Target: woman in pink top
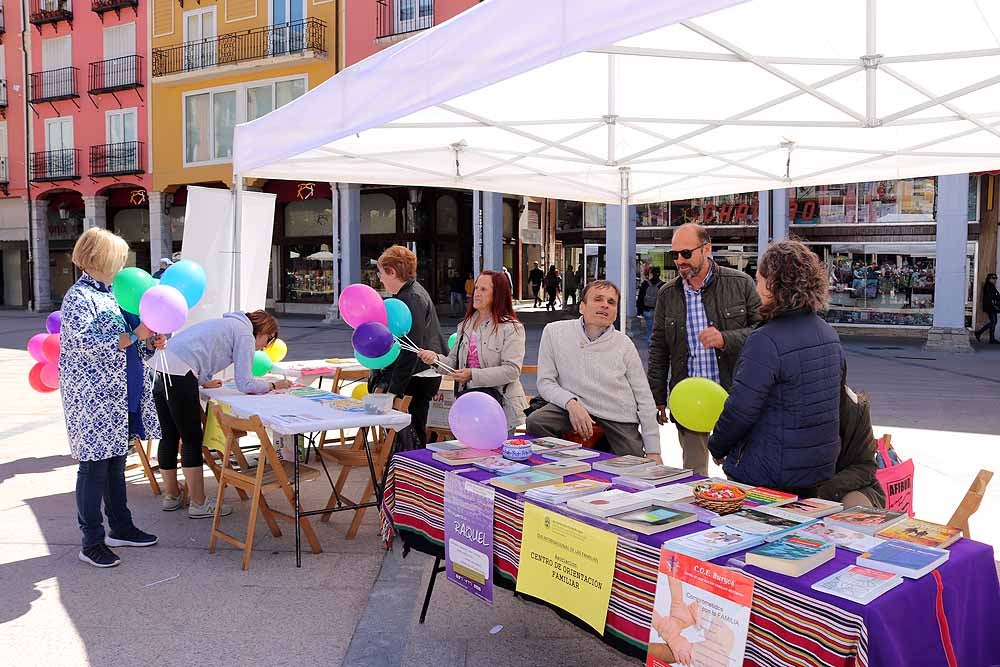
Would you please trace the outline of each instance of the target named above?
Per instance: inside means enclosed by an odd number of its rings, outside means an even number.
[[[457,370],[448,376],[456,382],[456,388],[460,391],[476,388],[493,388],[500,394],[511,432],[525,421],[526,398],[519,379],[525,351],[525,332],[514,311],[509,283],[503,273],[485,270],[477,278],[472,298],[465,315],[458,328],[458,342],[446,356],[429,350],[422,350],[418,356],[423,362],[433,366],[438,360]]]

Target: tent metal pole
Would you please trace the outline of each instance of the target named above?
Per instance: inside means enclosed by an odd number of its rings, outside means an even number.
[[[233,276],[232,281],[233,289],[232,293],[233,299],[231,310],[240,310],[241,298],[241,227],[243,200],[243,180],[241,175],[237,173],[234,176],[234,190],[235,200],[234,205],[233,242]]]
[[[630,196],[630,167],[621,167],[619,170],[621,179],[620,204],[619,208],[620,220],[619,258],[620,262],[619,288],[620,292],[619,305],[619,314],[620,328],[623,333],[627,333],[627,315],[629,296],[628,284],[633,278],[630,271],[628,233],[628,226],[630,222],[628,213]]]

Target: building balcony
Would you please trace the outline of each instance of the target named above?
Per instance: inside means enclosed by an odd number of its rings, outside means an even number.
[[[304,55],[308,53],[326,54],[326,23],[312,17],[301,21],[221,35],[210,39],[187,42],[178,46],[152,50],[152,69],[154,77],[162,77],[246,62],[288,56]]]
[[[143,87],[143,57],[138,55],[132,55],[90,63],[88,75],[88,93],[92,95]]]
[[[2,40],[2,35],[5,34],[5,19],[2,5],[0,7],[0,40]]]
[[[70,0],[31,0],[30,5],[29,22],[39,28],[43,25],[50,23],[54,24],[63,21],[72,22],[73,16]]]
[[[124,8],[131,7],[133,11],[137,11],[138,5],[138,0],[91,0],[91,7],[92,11],[100,15],[103,22],[103,16],[106,12],[115,11],[120,17],[120,10]]]
[[[0,188],[5,188],[9,184],[8,161],[6,157],[0,157]]]
[[[78,68],[72,67],[29,73],[29,103],[36,103],[51,102],[79,97],[77,82]]]
[[[37,152],[31,153],[29,167],[29,174],[31,182],[48,182],[64,180],[76,180],[80,179],[79,168],[79,149],[65,149],[61,150]]]
[[[378,40],[404,35],[433,27],[434,23],[434,5],[433,0],[376,0],[376,36]]]
[[[5,116],[8,105],[7,83],[5,79],[0,79],[0,114]]]
[[[144,173],[144,143],[136,141],[91,146],[89,160],[90,168],[89,172],[91,177],[101,177],[134,175]]]

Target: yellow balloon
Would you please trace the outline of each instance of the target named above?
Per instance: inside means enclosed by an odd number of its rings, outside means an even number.
[[[282,361],[287,354],[287,345],[282,339],[277,339],[264,349],[265,354],[271,359],[271,361],[276,363]]]
[[[351,395],[354,399],[361,400],[365,396],[369,394],[369,391],[366,383],[362,382],[356,385],[353,390]]]

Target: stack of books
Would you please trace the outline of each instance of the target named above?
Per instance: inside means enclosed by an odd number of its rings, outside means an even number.
[[[524,494],[526,498],[550,504],[560,504],[572,499],[599,493],[610,488],[611,483],[595,480],[583,479],[546,485],[529,489]]]
[[[622,475],[615,479],[616,484],[633,488],[642,489],[661,486],[691,476],[693,472],[691,469],[684,469],[661,465],[653,465],[644,467],[626,475]]]
[[[874,535],[879,531],[889,527],[905,519],[907,515],[903,513],[884,509],[871,508],[856,506],[828,516],[824,518],[824,523],[830,527],[844,528],[869,535]]]
[[[585,473],[591,471],[591,465],[584,461],[569,459],[567,460],[552,461],[548,463],[536,466],[532,469],[539,471],[561,475],[571,475]]]
[[[593,464],[593,469],[615,475],[620,476],[624,475],[633,477],[635,473],[646,468],[656,465],[656,463],[653,459],[631,455],[626,455],[598,461]]]
[[[798,499],[796,495],[771,489],[764,487],[752,487],[746,491],[747,499],[748,502],[763,505],[778,505],[794,501]]]
[[[609,517],[607,520],[609,524],[620,526],[639,533],[650,535],[670,530],[693,522],[698,519],[694,514],[658,505],[650,505],[640,509]]]
[[[935,569],[948,560],[950,552],[946,550],[895,540],[889,540],[858,556],[856,564],[861,566],[901,575],[906,578],[917,579],[924,576]]]
[[[441,441],[429,443],[426,446],[427,449],[433,452],[456,451],[468,448],[457,440],[449,440],[447,441]]]
[[[844,528],[833,527],[822,522],[812,524],[794,533],[824,541],[831,542],[842,548],[859,553],[867,551],[882,543],[882,539]]]
[[[478,468],[494,474],[503,475],[507,475],[525,471],[530,469],[530,466],[509,460],[499,455],[495,455],[487,458],[475,460],[472,465]]]
[[[579,443],[552,437],[543,437],[531,440],[532,452],[542,454],[548,452],[570,449],[580,449]]]
[[[498,454],[497,450],[484,450],[478,449],[465,448],[457,450],[434,452],[431,458],[450,466],[466,465],[478,460],[494,457]]]
[[[853,601],[860,604],[865,605],[890,590],[901,584],[903,580],[901,576],[887,572],[856,565],[851,565],[813,584],[811,588],[817,591]]]
[[[567,506],[572,510],[595,517],[603,518],[639,509],[650,504],[649,499],[623,490],[613,489],[601,493],[569,500]]]
[[[488,483],[499,488],[507,490],[515,493],[522,493],[532,488],[562,482],[562,476],[530,469],[525,471],[496,477],[489,479]]]
[[[913,518],[907,518],[877,532],[875,536],[884,539],[905,541],[920,545],[942,549],[946,548],[963,537],[962,530]]]
[[[782,510],[813,518],[821,518],[839,512],[843,510],[843,504],[837,502],[815,498],[809,498],[783,503],[779,505]]]
[[[768,541],[773,541],[784,535],[802,529],[818,520],[789,512],[784,512],[779,508],[762,506],[751,508],[745,508],[733,513],[721,516],[711,521],[712,526],[726,526],[744,532],[762,536]]]
[[[746,554],[746,563],[791,577],[798,577],[835,558],[836,544],[796,534],[784,536]]]
[[[596,458],[600,456],[600,452],[588,449],[563,449],[554,451],[545,451],[540,454],[543,458],[555,461],[572,460],[587,460],[592,458]]]
[[[647,498],[650,503],[665,505],[672,505],[675,503],[693,500],[692,489],[686,485],[678,484],[660,486],[638,491],[635,495]],[[683,511],[690,511],[687,508]],[[617,483],[618,479],[613,480]]]
[[[669,540],[663,543],[663,548],[685,554],[701,560],[711,560],[728,554],[758,546],[764,542],[763,536],[746,533],[726,527],[712,528]]]

